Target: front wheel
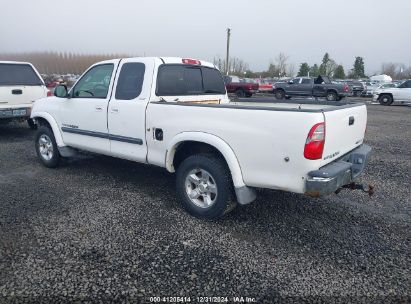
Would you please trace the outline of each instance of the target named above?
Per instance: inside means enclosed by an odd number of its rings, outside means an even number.
[[[233,199],[233,187],[230,173],[225,162],[220,158],[211,154],[197,154],[189,157],[182,162],[177,171],[176,184],[177,195],[181,202],[184,209],[189,213],[194,216],[202,218],[213,219],[218,218],[229,212],[237,205]]]
[[[284,99],[285,97],[285,92],[282,90],[276,90],[275,93],[275,98],[281,100],[279,99]]]
[[[35,147],[38,157],[44,166],[51,168],[57,167],[60,159],[60,156],[53,132],[48,127],[42,126],[38,130],[35,139]]]
[[[388,106],[392,104],[393,103],[393,99],[391,95],[387,94],[384,94],[379,97],[379,102],[381,105]]]

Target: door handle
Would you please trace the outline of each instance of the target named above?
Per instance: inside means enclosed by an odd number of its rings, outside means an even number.
[[[114,113],[118,113],[119,112],[118,108],[111,108],[111,112]]]
[[[22,94],[22,90],[20,89],[13,89],[12,92],[13,95],[21,95]]]
[[[95,108],[97,111],[101,111],[104,109],[100,106],[96,106]]]

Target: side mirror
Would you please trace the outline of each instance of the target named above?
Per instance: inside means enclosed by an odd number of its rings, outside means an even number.
[[[289,83],[287,84],[293,84],[293,81],[291,80],[287,82]]]
[[[65,85],[60,85],[56,87],[54,91],[54,96],[61,98],[66,98],[68,97],[68,93],[67,86]]]

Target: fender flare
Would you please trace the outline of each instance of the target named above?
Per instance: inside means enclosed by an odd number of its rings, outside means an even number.
[[[188,141],[192,141],[204,143],[208,144],[212,146],[218,150],[224,157],[227,163],[230,170],[234,186],[234,187],[238,188],[246,186],[243,179],[241,168],[237,158],[233,150],[224,140],[219,137],[215,135],[203,132],[197,132],[183,132],[176,135],[169,143],[167,147],[166,158],[166,169],[170,172],[175,172],[175,167],[174,169],[173,162],[174,158],[177,147],[182,143]]]
[[[31,118],[35,119],[38,118],[42,118],[46,120],[50,125],[52,129],[56,142],[59,147],[61,147],[65,146],[60,130],[56,121],[49,113],[45,112],[34,112],[33,114],[32,112]]]

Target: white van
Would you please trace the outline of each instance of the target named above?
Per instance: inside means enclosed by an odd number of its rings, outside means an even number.
[[[14,120],[27,120],[29,126],[34,130],[36,126],[30,118],[32,106],[35,100],[46,97],[48,91],[40,75],[31,63],[23,62],[0,61],[0,123],[7,123]]]

